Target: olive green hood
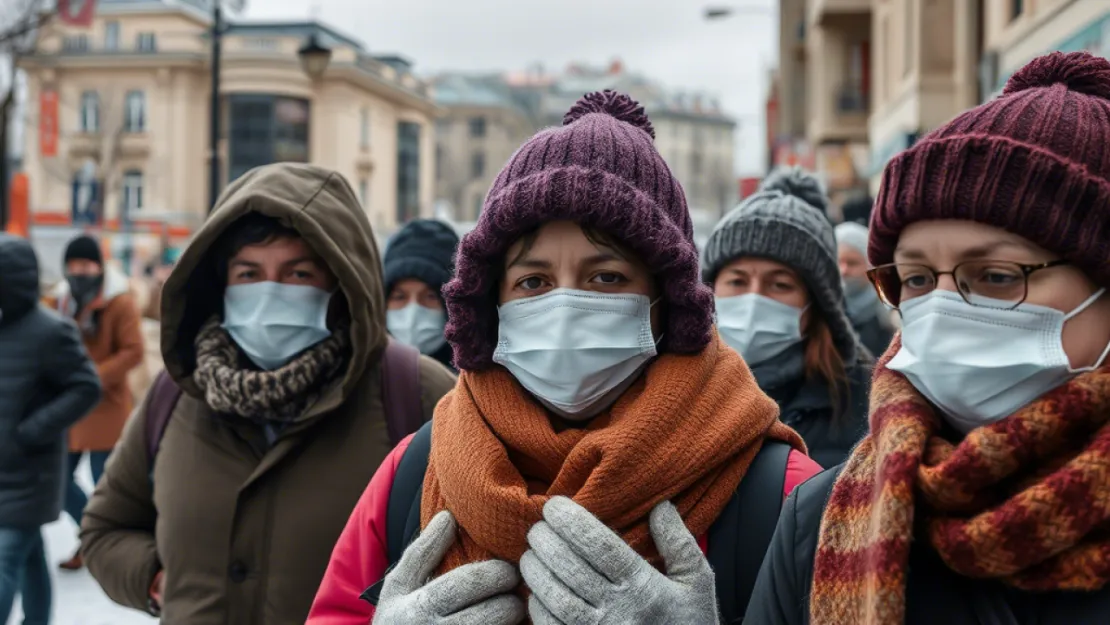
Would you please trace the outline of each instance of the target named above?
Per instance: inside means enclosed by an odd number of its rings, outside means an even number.
[[[313,165],[281,163],[255,168],[238,179],[224,191],[212,213],[181,256],[163,289],[161,343],[167,371],[186,393],[202,399],[203,394],[191,377],[197,365],[194,342],[201,325],[214,314],[222,314],[224,279],[218,275],[216,259],[210,249],[232,223],[251,212],[269,216],[298,231],[308,245],[321,256],[335,276],[347,302],[350,322],[351,358],[345,375],[325,390],[310,412],[316,415],[337,407],[352,391],[373,359],[377,358],[387,341],[381,260],[370,223],[349,183],[339,173]]]

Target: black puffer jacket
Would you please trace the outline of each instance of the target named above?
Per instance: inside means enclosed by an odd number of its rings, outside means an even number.
[[[95,368],[87,356],[75,325],[39,304],[39,275],[37,259],[29,242],[0,232],[0,527],[36,527],[56,520],[61,510],[64,479],[65,430],[92,410],[100,400],[101,389]]]
[[[1094,593],[1067,592],[1035,593],[1023,592],[1003,585],[999,582],[966,578],[949,570],[925,542],[914,541],[909,560],[906,599],[906,625],[1083,625],[1110,622],[1110,587]],[[786,502],[751,599],[744,622],[758,625],[808,625],[809,600],[820,522],[834,483],[842,466],[819,474],[795,489]]]
[[[841,400],[845,407],[840,414],[834,416],[833,403],[827,384],[823,381],[809,380],[797,385],[783,387],[766,391],[780,406],[780,420],[794,429],[803,437],[810,457],[823,467],[833,467],[843,462],[857,442],[867,433],[868,427],[867,417],[871,370],[871,363],[861,361],[849,370],[847,392]]]

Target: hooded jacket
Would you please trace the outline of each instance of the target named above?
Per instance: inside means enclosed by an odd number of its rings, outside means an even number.
[[[72,427],[69,433],[69,450],[77,452],[90,450],[99,451],[111,451],[119,439],[125,423],[133,408],[133,401],[128,374],[142,363],[144,352],[139,310],[127,277],[113,267],[105,267],[103,287],[100,294],[90,307],[89,314],[98,315],[95,333],[83,333],[82,338],[85,348],[95,364],[103,390],[103,399],[93,412]],[[72,304],[68,282],[63,280],[55,287],[48,302],[51,306],[63,311]]]
[[[189,625],[303,625],[335,542],[359,496],[390,448],[381,394],[379,362],[387,341],[381,263],[369,223],[348,183],[336,173],[313,166],[282,163],[251,170],[226,189],[215,210],[180,259],[164,287],[162,302],[162,346],[167,372],[183,390],[152,463],[148,456],[145,427],[150,395],[131,420],[87,508],[82,527],[82,548],[89,570],[112,599],[125,605],[145,610],[155,573],[164,568],[163,623]],[[321,389],[317,400],[282,430],[272,445],[261,444],[259,427],[244,419],[219,417],[210,409],[192,375],[196,368],[195,337],[209,316],[222,312],[222,293],[215,288],[217,259],[210,248],[233,222],[252,211],[273,217],[296,230],[333,272],[349,307],[351,351],[344,371]],[[454,384],[454,376],[432,359],[421,358],[422,405],[426,421],[438,401]]]
[[[100,400],[100,385],[94,368],[81,344],[78,330],[71,321],[39,305],[39,269],[33,248],[26,240],[0,233],[0,527],[36,527],[57,520],[62,504],[62,490],[65,482],[64,457],[64,430],[88,413]]]

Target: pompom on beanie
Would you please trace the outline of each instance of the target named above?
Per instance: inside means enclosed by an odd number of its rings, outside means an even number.
[[[1110,61],[1083,52],[1055,53],[1036,58],[1010,78],[1001,96],[964,113],[928,135],[887,164],[872,217],[869,257],[873,265],[890,264],[902,230],[912,223],[927,220],[968,220],[998,227],[1022,237],[1072,262],[1102,286],[1110,286],[1110,135]]]
[[[562,126],[539,131],[513,155],[492,184],[476,226],[461,241],[456,259],[456,276],[443,290],[449,318],[445,334],[454,349],[455,364],[463,370],[480,370],[491,366],[498,333],[497,283],[507,249],[522,236],[552,221],[568,220],[607,233],[636,253],[658,279],[666,309],[666,325],[659,352],[697,353],[711,341],[714,305],[712,293],[698,278],[698,258],[684,192],[653,144],[654,130],[642,107],[626,95],[608,90],[585,95],[565,115]]]
[[[820,182],[813,176],[798,168],[775,171],[761,184],[759,191],[743,201],[717,224],[706,245],[702,273],[704,282],[712,284],[725,266],[742,256],[764,258],[786,265],[798,273],[805,283],[817,308],[828,326],[838,352],[846,363],[854,363],[859,356],[858,338],[846,314],[841,276],[839,272],[838,253],[833,227],[823,209],[827,207],[828,199]]]
[[[387,296],[397,282],[406,279],[418,279],[434,289],[438,293],[451,278],[454,270],[454,255],[460,239],[455,230],[445,223],[431,219],[417,219],[406,224],[388,242],[383,260],[385,284],[385,291]]]

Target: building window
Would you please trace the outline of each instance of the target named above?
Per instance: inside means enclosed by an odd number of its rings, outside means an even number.
[[[309,154],[309,101],[301,99],[266,95],[239,94],[228,97],[229,123],[229,154],[228,181],[234,180],[252,168],[276,162],[307,162]]]
[[[436,175],[437,180],[442,180],[445,176],[444,167],[445,169],[445,151],[442,145],[436,145],[435,159]]]
[[[369,180],[366,178],[361,178],[359,182],[359,194],[360,202],[364,210],[368,211],[369,191]]]
[[[94,133],[99,131],[99,97],[97,92],[92,90],[87,90],[82,93],[80,102],[79,121],[79,125],[82,132],[89,133]]]
[[[408,122],[399,122],[398,127],[398,167],[397,190],[397,210],[396,217],[398,223],[405,223],[419,215],[420,193],[420,138],[421,128],[419,124]]]
[[[256,37],[243,40],[243,47],[246,49],[261,51],[278,51],[280,48],[278,40],[273,38],[258,38]]]
[[[471,161],[471,179],[481,179],[485,174],[485,154],[482,152],[476,152],[472,154]]]
[[[360,112],[360,143],[361,149],[365,150],[369,149],[370,143],[370,112],[368,108],[363,107]]]
[[[702,176],[702,154],[696,150],[691,155],[691,174],[694,176]],[[699,150],[702,144],[696,142],[694,146],[699,146]]]
[[[126,132],[139,133],[145,131],[145,96],[143,91],[132,90],[127,92],[125,102],[125,111],[124,128]]]
[[[76,35],[67,35],[63,37],[62,47],[64,52],[87,52],[89,48],[87,35],[83,34],[78,34]]]
[[[156,38],[154,33],[148,32],[140,33],[138,32],[136,46],[137,50],[141,52],[152,52],[156,51]]]
[[[469,130],[471,138],[485,138],[487,130],[486,119],[482,117],[475,117],[470,120],[469,125]]]
[[[1015,20],[1021,16],[1024,11],[1024,0],[1011,0],[1011,21]]]
[[[120,25],[118,21],[109,21],[105,23],[104,44],[105,50],[114,51],[119,49],[120,41]]]
[[[143,208],[143,177],[142,173],[136,170],[129,170],[123,174],[122,193],[122,207],[123,215],[127,216]]]

